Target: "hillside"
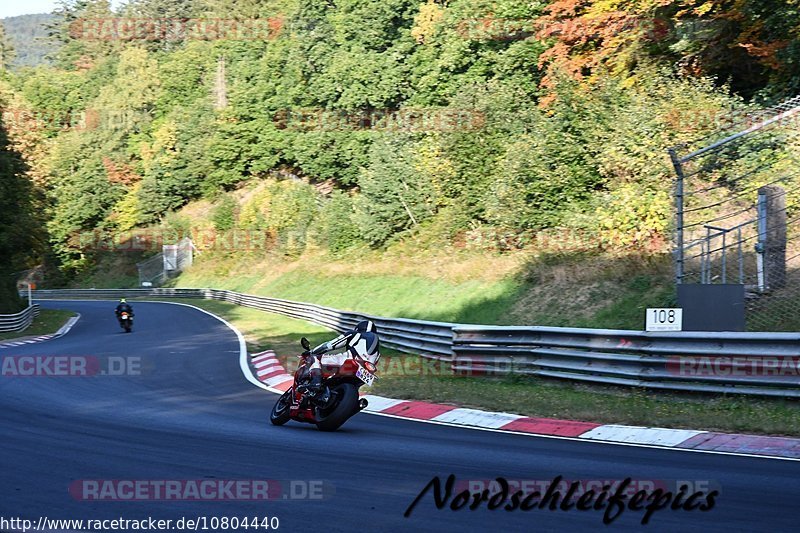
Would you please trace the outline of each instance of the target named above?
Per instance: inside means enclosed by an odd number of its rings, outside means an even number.
[[[209,224],[215,232],[248,231],[263,236],[262,252],[231,250],[195,267],[196,282],[213,270],[241,273],[240,264],[297,265],[295,277],[317,275],[304,261],[323,263],[347,273],[354,257],[364,258],[364,277],[411,261],[411,277],[431,278],[425,263],[467,256],[465,269],[483,284],[481,268],[520,261],[514,268],[498,267],[498,284],[474,302],[438,308],[423,288],[404,305],[384,310],[442,316],[521,321],[533,317],[552,323],[611,323],[628,301],[660,296],[672,231],[674,172],[665,148],[716,132],[723,123],[795,92],[797,13],[783,2],[707,2],[566,0],[557,2],[374,0],[234,2],[229,0],[133,0],[116,10],[103,0],[66,3],[52,33],[57,44],[52,63],[5,74],[0,89],[4,102],[28,119],[5,123],[40,198],[47,237],[12,272],[42,264],[54,282],[87,284],[118,279],[114,271],[98,272],[98,265],[120,265],[130,258],[107,261],[101,248],[86,244],[84,235]],[[730,182],[717,174],[717,188],[752,199],[755,182]],[[288,278],[263,289],[304,298],[316,297]],[[125,17],[154,22],[126,34]],[[470,292],[459,280],[437,299],[447,301],[456,290]],[[34,19],[28,18],[9,31],[31,31]],[[208,282],[241,283],[220,273]],[[498,312],[465,313],[468,305]],[[577,285],[568,303],[558,296]],[[366,304],[398,298],[388,293]],[[203,20],[230,21],[220,28]],[[210,213],[188,213],[203,204]],[[85,21],[110,20],[102,28]],[[775,177],[762,173],[757,181],[769,182]]]
[[[320,257],[310,256],[288,263],[268,259],[254,264],[232,259],[209,261],[203,259],[176,280],[175,287],[214,287],[320,304],[336,308],[380,315],[462,323],[643,329],[645,308],[665,306],[671,302],[672,290],[668,258],[645,260],[588,258],[584,255],[561,258],[556,265],[544,260],[518,258],[518,265],[501,277],[500,270],[506,261],[485,256],[469,258],[443,257],[427,258],[427,264],[408,265],[399,257],[372,258],[351,263],[344,261],[332,263]],[[448,276],[448,267],[461,272],[454,278]],[[494,270],[491,276],[483,276],[483,269]],[[437,272],[432,265],[446,265]]]
[[[12,66],[17,68],[22,67],[33,67],[43,65],[49,62],[46,57],[54,52],[57,48],[47,41],[47,33],[46,25],[52,23],[56,18],[50,14],[31,14],[0,19],[5,29],[6,33],[16,52]]]
[[[166,285],[182,287],[213,287],[316,303],[337,308],[388,316],[471,323],[600,327],[641,329],[645,307],[666,305],[672,298],[672,265],[669,255],[661,252],[623,253],[599,252],[596,244],[553,234],[548,241],[540,234],[540,245],[499,252],[491,242],[448,243],[432,226],[419,231],[414,238],[394,243],[383,250],[350,247],[338,256],[327,251],[318,233],[311,231],[301,253],[289,256],[276,246],[268,230],[244,229],[247,213],[243,207],[280,182],[264,180],[250,182],[212,202],[196,201],[170,214],[165,224],[140,230],[142,236],[156,241],[175,242],[183,235],[191,237],[199,250],[194,254],[194,266]],[[75,287],[135,287],[139,284],[135,264],[148,254],[106,252],[94,274],[82,278]],[[216,229],[220,223],[233,225],[227,230]],[[221,217],[231,209],[230,220]]]

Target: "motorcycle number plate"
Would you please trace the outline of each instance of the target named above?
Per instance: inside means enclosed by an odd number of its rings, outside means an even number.
[[[356,377],[363,381],[367,386],[372,387],[375,377],[375,376],[368,371],[362,367],[359,367],[356,372]]]

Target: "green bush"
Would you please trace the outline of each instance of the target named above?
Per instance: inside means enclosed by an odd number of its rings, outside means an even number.
[[[437,193],[431,176],[420,167],[419,157],[415,150],[416,146],[410,138],[385,136],[374,143],[371,152],[370,165],[360,174],[359,181],[360,194],[356,198],[357,211],[355,217],[356,222],[365,241],[376,246],[382,245],[398,234],[415,227],[435,214],[438,202]]]
[[[364,242],[359,229],[354,220],[355,212],[355,205],[352,197],[340,191],[334,191],[324,205],[320,215],[320,231],[319,239],[333,254],[337,255],[347,251],[347,250]]]
[[[220,200],[215,207],[213,211],[212,218],[213,226],[219,231],[226,231],[234,228],[237,221],[236,213],[238,205],[235,200],[230,195],[225,195]]]

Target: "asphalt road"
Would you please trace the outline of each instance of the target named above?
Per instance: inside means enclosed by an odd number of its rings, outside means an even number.
[[[115,323],[112,302],[43,302],[44,307],[76,309],[83,317],[68,335],[53,341],[0,350],[0,358],[19,356],[87,356],[105,369],[109,361],[137,364],[124,375],[81,377],[0,377],[0,517],[77,519],[239,517],[279,517],[281,531],[538,531],[643,528],[658,531],[797,531],[800,462],[631,447],[485,432],[361,414],[349,421],[339,432],[329,434],[292,422],[283,427],[272,427],[266,418],[276,397],[250,384],[240,370],[238,337],[220,321],[191,308],[167,304],[135,303],[136,320],[133,334],[124,334]],[[496,478],[548,480],[558,475],[570,480],[612,480],[630,478],[668,484],[677,480],[705,480],[721,491],[714,508],[707,512],[663,510],[655,513],[647,526],[640,526],[643,513],[627,510],[609,526],[604,526],[601,511],[507,511],[437,509],[429,493],[406,519],[403,513],[432,477],[453,474],[461,481]],[[322,490],[323,497],[261,501],[85,501],[68,489],[81,480],[281,480],[282,491]]]

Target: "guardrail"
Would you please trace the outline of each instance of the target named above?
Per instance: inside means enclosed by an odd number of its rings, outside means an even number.
[[[38,316],[40,310],[38,304],[33,304],[17,314],[0,315],[0,332],[4,332],[21,331],[29,327],[35,317]]]
[[[800,334],[788,333],[689,332],[658,333],[622,330],[598,330],[571,328],[483,326],[456,325],[453,329],[453,368],[455,372],[516,373],[608,384],[675,390],[800,397]]]
[[[404,352],[422,354],[428,358],[450,360],[452,356],[452,324],[448,323],[379,317],[361,313],[342,311],[318,305],[240,293],[226,290],[205,289],[152,288],[150,289],[87,289],[41,290],[33,291],[33,297],[37,299],[107,299],[152,297],[165,298],[199,298],[216,300],[275,313],[298,319],[306,320],[339,332],[347,331],[356,325],[359,320],[372,319],[380,330],[381,343]]]
[[[650,333],[639,331],[538,327],[469,325],[380,317],[334,309],[317,305],[214,289],[155,289],[94,290],[40,290],[33,293],[35,299],[105,299],[153,297],[201,298],[218,300],[309,321],[339,332],[349,329],[359,320],[370,318],[378,326],[382,343],[400,351],[450,363],[454,373],[473,375],[496,374],[524,374],[598,383],[658,389],[790,397],[800,397],[800,333],[744,333],[686,332]]]

